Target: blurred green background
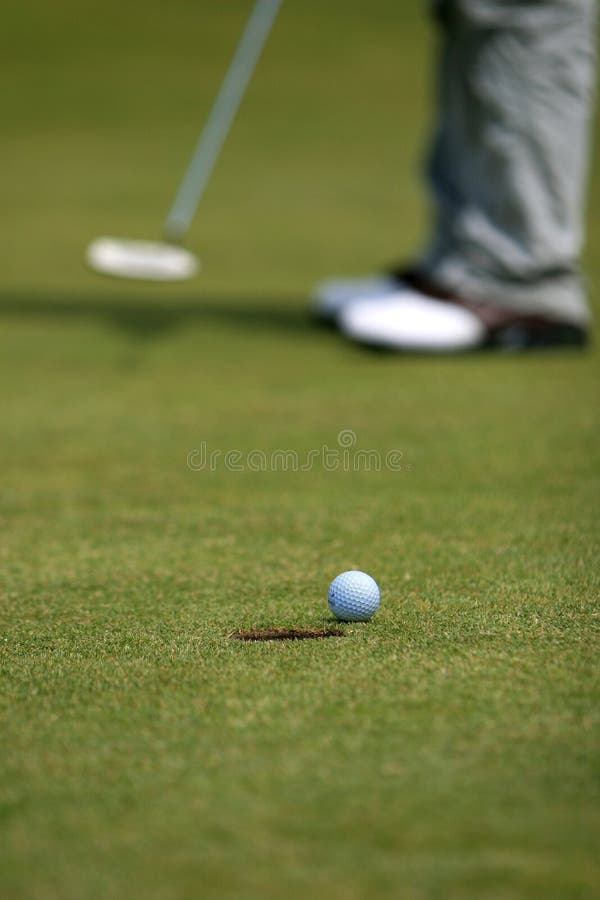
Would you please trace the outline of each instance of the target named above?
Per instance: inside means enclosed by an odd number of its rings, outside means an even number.
[[[198,280],[176,288],[105,281],[83,267],[84,247],[99,234],[155,238],[249,11],[250,2],[4,2],[0,38],[2,136],[0,252],[0,894],[3,900],[255,898],[451,898],[590,898],[598,896],[599,764],[599,400],[597,351],[439,358],[373,356],[313,327],[306,316],[307,292],[317,277],[368,270],[411,255],[425,235],[427,205],[417,172],[431,114],[433,36],[422,3],[292,0],[285,3],[188,239],[205,266]],[[191,448],[305,452],[336,443],[341,429],[355,430],[358,448],[402,452],[403,472],[359,472],[190,472],[185,462]],[[238,627],[327,624],[326,585],[338,572],[353,566],[371,571],[383,588],[382,608],[368,626],[348,626],[341,640],[239,646],[225,636]],[[600,182],[592,164],[585,260],[594,307],[600,270]]]
[[[419,184],[413,176],[429,110],[430,38],[426,18],[417,3],[399,11],[397,4],[381,0],[372,10],[353,0],[345,4],[289,3],[281,14],[213,178],[189,242],[200,254],[206,267],[201,281],[187,292],[306,290],[313,278],[332,269],[373,265],[412,248],[423,222]],[[3,16],[2,63],[9,89],[3,97],[3,192],[6,212],[2,240],[9,264],[1,283],[11,287],[110,290],[80,269],[86,240],[102,232],[155,238],[248,14],[248,4],[232,0],[220,5],[175,1],[167,11],[161,3],[9,3]]]

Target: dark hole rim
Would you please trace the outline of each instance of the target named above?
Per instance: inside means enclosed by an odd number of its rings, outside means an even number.
[[[248,642],[267,641],[290,641],[310,639],[321,639],[331,637],[340,637],[345,636],[345,631],[337,627],[328,627],[324,628],[272,628],[246,629],[229,633],[228,638],[236,640]]]

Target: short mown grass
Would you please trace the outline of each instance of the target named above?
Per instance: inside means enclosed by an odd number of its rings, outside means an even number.
[[[248,9],[238,0],[224,12],[206,4],[144,4],[144,12],[110,2],[85,13],[70,0],[60,6],[8,3],[2,39],[3,63],[14,87],[4,115],[2,246],[9,252],[0,272],[0,407],[2,411],[0,585],[0,895],[3,900],[277,900],[593,898],[600,892],[599,489],[598,354],[563,352],[522,357],[399,358],[365,354],[309,323],[304,296],[313,280],[334,270],[359,271],[414,250],[423,231],[424,207],[413,168],[427,124],[430,38],[422,13],[393,2],[291,2],[283,10],[189,241],[206,266],[200,281],[175,289],[105,283],[82,268],[86,240],[105,231],[152,238]],[[245,642],[227,637],[241,629],[331,628],[326,587],[339,570],[368,570],[382,586],[382,607],[369,624],[344,625],[341,639]],[[252,471],[248,454],[292,451],[301,462],[315,449],[322,453],[308,470]],[[587,260],[592,289],[600,276],[600,184],[591,182]],[[333,472],[323,461],[322,448],[339,450],[339,433],[352,430],[357,443]],[[400,460],[400,470],[353,468],[358,449]],[[189,467],[189,454],[203,447],[220,453],[212,470]],[[239,451],[241,472],[224,465],[227,451]]]

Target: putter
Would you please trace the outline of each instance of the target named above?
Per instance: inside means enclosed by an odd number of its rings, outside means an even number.
[[[115,277],[156,281],[174,281],[190,279],[196,275],[200,267],[198,258],[180,245],[188,232],[222,148],[283,0],[256,0],[217,96],[193,152],[164,223],[164,240],[160,242],[103,237],[98,238],[89,245],[86,252],[86,263],[97,272]]]

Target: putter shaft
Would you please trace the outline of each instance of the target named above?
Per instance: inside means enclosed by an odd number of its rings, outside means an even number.
[[[282,0],[257,0],[244,30],[210,113],[199,138],[165,221],[164,232],[166,240],[178,244],[187,234],[219,155],[281,4]]]

